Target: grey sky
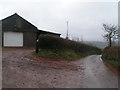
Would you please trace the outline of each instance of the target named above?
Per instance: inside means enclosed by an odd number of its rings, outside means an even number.
[[[81,0],[18,0],[2,0],[0,4],[0,12],[2,12],[0,15],[0,19],[2,19],[15,13],[16,12],[21,16],[33,24],[39,28],[37,29],[41,29],[49,31],[57,32],[63,34],[60,36],[65,37],[66,35],[66,22],[68,19],[69,23],[69,34],[71,38],[73,37],[77,37],[81,38],[81,36],[82,36],[84,40],[91,41],[91,40],[96,41],[102,41],[103,39],[102,34],[103,36],[102,25],[104,23],[113,24],[117,25],[118,23],[118,5],[117,0],[109,0],[112,1],[117,1],[115,2],[81,2]]]

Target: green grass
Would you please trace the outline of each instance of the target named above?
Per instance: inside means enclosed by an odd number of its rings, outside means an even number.
[[[36,54],[34,51],[33,55],[44,57],[47,58],[56,59],[69,60],[77,60],[83,57],[94,54],[95,53],[90,52],[92,53],[86,53],[88,52],[84,53],[77,53],[73,50],[56,50],[46,49],[42,49],[39,51],[40,52]]]
[[[81,56],[75,52],[71,50],[56,50],[58,51],[54,50],[50,50],[46,49],[48,50],[44,49],[42,49],[39,51],[40,52],[36,54],[35,52],[34,55],[40,56],[53,59],[57,59],[68,60],[75,60],[81,58]]]
[[[117,52],[120,52],[120,47],[106,47],[103,51],[102,55],[102,59],[106,62],[113,66],[113,67],[119,71],[120,71],[120,65],[118,63],[120,62],[120,58],[118,57],[120,57],[120,53]]]
[[[117,61],[111,60],[105,60],[105,62],[106,62],[113,66],[114,68],[118,70],[120,66],[119,65]]]

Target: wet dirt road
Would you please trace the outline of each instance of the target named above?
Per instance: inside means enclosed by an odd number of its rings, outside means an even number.
[[[3,50],[3,74],[3,83],[2,81],[3,88],[117,88],[118,86],[118,79],[116,75],[108,69],[100,59],[100,55],[92,55],[87,57],[80,60],[74,61],[59,61],[46,59],[39,57],[40,58],[31,55],[31,54],[33,51],[34,50],[26,49],[18,49],[14,50]]]
[[[115,74],[107,67],[106,66],[103,62],[101,58],[101,55],[93,55],[89,56],[83,59],[82,61],[84,68],[84,72],[83,70],[84,76],[83,75],[84,79],[83,77],[83,83],[82,87],[85,88],[118,88],[118,76]],[[79,60],[78,62],[75,62],[79,64]]]

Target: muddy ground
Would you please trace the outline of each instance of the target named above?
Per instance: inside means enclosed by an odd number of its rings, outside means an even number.
[[[2,76],[3,74],[3,80],[2,84],[3,88],[88,88],[86,87],[91,88],[97,87],[98,88],[102,88],[106,87],[109,88],[114,87],[112,88],[118,87],[118,78],[116,74],[115,74],[106,67],[100,58],[100,55],[95,55],[89,56],[80,60],[74,61],[73,61],[53,60],[45,58],[33,56],[32,53],[35,50],[31,49],[6,49],[4,50],[3,51],[3,55],[2,59],[3,67],[3,71]]]

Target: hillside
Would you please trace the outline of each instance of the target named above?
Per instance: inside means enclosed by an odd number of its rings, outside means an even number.
[[[107,42],[97,41],[84,41],[84,43],[92,46],[95,46],[102,49],[106,47],[107,46]]]
[[[108,46],[108,42],[104,41],[84,41],[83,43],[93,46],[103,49]],[[118,44],[117,40],[116,42],[112,43],[113,46],[119,46],[120,46],[120,45],[118,45]]]

